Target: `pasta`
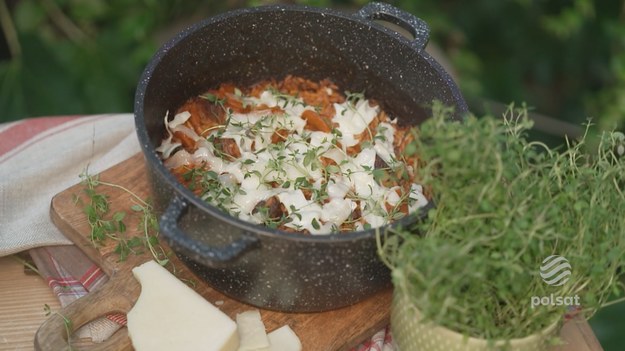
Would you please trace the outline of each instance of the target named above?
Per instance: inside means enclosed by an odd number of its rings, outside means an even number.
[[[165,116],[167,136],[158,148],[165,164],[183,184],[205,201],[243,220],[286,231],[317,235],[368,229],[383,226],[424,206],[429,202],[424,190],[416,179],[417,156],[406,157],[403,151],[412,138],[409,129],[400,127],[372,100],[367,100],[363,94],[340,93],[337,86],[329,80],[314,82],[300,77],[288,76],[280,81],[265,81],[243,89],[227,83],[185,102],[172,117]]]

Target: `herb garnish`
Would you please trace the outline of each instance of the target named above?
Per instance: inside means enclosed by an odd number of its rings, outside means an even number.
[[[85,187],[84,192],[87,196],[88,202],[83,204],[83,211],[86,215],[91,229],[89,239],[95,247],[101,246],[108,240],[113,240],[117,242],[113,251],[119,255],[119,261],[125,261],[129,254],[140,254],[144,248],[148,249],[153,257],[159,264],[164,266],[169,263],[169,253],[166,253],[158,241],[159,229],[157,220],[150,202],[141,198],[133,192],[123,186],[99,180],[98,176],[90,175],[86,169],[80,176]],[[118,189],[131,196],[135,203],[129,209],[139,217],[138,231],[143,235],[130,237],[126,236],[126,226],[124,222],[127,212],[119,211],[109,215],[110,205],[107,195],[95,191],[98,186],[103,186]],[[81,203],[80,197],[76,196],[75,201]]]

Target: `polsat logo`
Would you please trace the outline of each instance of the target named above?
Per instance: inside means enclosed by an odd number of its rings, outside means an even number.
[[[571,266],[566,258],[558,255],[551,255],[544,259],[540,268],[540,275],[544,282],[549,285],[554,287],[563,285],[569,281],[571,274]],[[580,306],[580,298],[577,294],[573,296],[562,296],[551,293],[549,296],[531,296],[531,308],[535,308],[539,306]]]
[[[552,286],[561,286],[568,282],[570,278],[571,272],[571,266],[566,258],[558,255],[552,255],[547,257],[542,261],[542,265],[540,267],[540,275],[545,283]]]

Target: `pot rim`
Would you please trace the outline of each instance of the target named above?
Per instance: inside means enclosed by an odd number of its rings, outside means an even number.
[[[233,10],[212,16],[196,23],[177,33],[157,50],[145,68],[140,78],[135,95],[134,104],[134,110],[135,128],[146,162],[152,165],[152,169],[174,189],[175,195],[217,219],[241,229],[246,232],[269,237],[290,239],[295,241],[321,243],[342,242],[373,238],[380,232],[393,228],[406,226],[426,217],[429,210],[435,207],[431,199],[425,206],[401,219],[381,227],[358,231],[316,235],[309,235],[288,232],[245,221],[237,218],[202,200],[181,184],[164,165],[151,142],[146,128],[143,104],[146,90],[150,82],[153,73],[168,52],[189,36],[207,26],[228,20],[235,17],[252,13],[295,12],[303,12],[312,13],[324,16],[329,15],[343,20],[362,24],[385,34],[413,51],[427,62],[445,82],[447,86],[452,86],[451,93],[458,110],[457,115],[465,113],[469,110],[456,85],[443,67],[424,50],[416,50],[409,39],[398,33],[374,21],[333,9],[313,7],[304,5],[291,5],[279,4]]]

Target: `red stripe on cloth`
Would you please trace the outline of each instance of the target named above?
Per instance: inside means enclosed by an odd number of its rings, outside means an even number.
[[[116,313],[112,314],[106,315],[106,318],[118,324],[123,326],[127,324],[127,319],[126,314],[119,313]]]
[[[78,285],[82,286],[82,285],[79,281],[72,277],[67,278],[63,277],[55,278],[49,277],[48,280],[48,285],[50,286],[54,284],[64,286],[74,286]]]
[[[79,279],[82,284],[87,290],[91,290],[91,288],[92,284],[100,278],[104,274],[100,267],[95,264],[93,264],[85,273],[80,279]]]
[[[14,149],[35,136],[42,132],[62,124],[79,117],[80,116],[64,116],[62,117],[46,117],[27,119],[23,120],[0,132],[0,139],[2,142],[0,145],[0,157],[9,151]]]
[[[393,343],[393,339],[391,331],[390,326],[387,326],[385,330],[385,334],[384,343],[386,345],[390,345]]]

